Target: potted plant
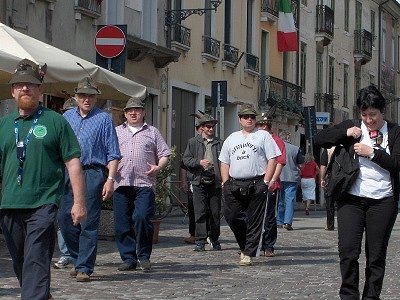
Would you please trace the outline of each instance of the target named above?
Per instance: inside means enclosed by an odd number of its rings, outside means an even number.
[[[155,214],[152,220],[154,227],[154,232],[153,243],[158,243],[158,235],[159,231],[160,221],[165,215],[166,211],[170,208],[169,197],[169,185],[167,179],[173,174],[174,168],[174,163],[177,155],[175,146],[171,148],[171,155],[169,158],[168,163],[165,168],[162,169],[158,174],[156,178],[155,197]]]

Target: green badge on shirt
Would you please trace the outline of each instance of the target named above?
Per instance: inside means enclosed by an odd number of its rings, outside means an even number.
[[[41,125],[37,125],[37,127],[36,125],[33,131],[34,136],[37,138],[42,138],[47,135],[47,128],[45,126]]]

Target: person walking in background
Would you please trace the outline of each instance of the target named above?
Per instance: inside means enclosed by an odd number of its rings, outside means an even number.
[[[220,165],[218,159],[218,154],[221,150],[222,145],[222,141],[214,135],[214,129],[218,121],[208,114],[204,114],[198,121],[198,124],[201,128],[202,133],[190,139],[189,140],[183,156],[183,164],[187,167],[189,180],[193,190],[193,203],[195,215],[195,228],[196,244],[193,251],[204,251],[207,238],[209,237],[212,250],[221,250],[221,246],[219,241],[220,231],[221,195],[221,184]],[[208,220],[209,232],[207,227]]]
[[[42,83],[46,68],[41,68],[33,62],[26,59],[19,63],[15,72],[10,81],[11,87],[11,93],[17,104],[17,111],[0,119],[0,166],[2,182],[2,196],[0,206],[0,225],[13,262],[13,267],[21,289],[21,300],[42,300],[53,299],[50,293],[50,269],[55,243],[55,226],[56,218],[64,183],[64,167],[68,170],[74,195],[73,201],[68,212],[72,225],[77,226],[84,221],[86,214],[83,184],[84,180],[79,159],[81,153],[78,141],[67,121],[57,113],[41,106],[40,101],[42,94]]]
[[[319,173],[319,168],[313,157],[312,153],[307,153],[305,156],[305,162],[302,167],[300,172],[302,196],[305,208],[305,214],[309,216],[309,213],[311,202],[315,203],[316,199],[316,178]]]
[[[362,294],[362,299],[380,299],[385,272],[385,264],[388,245],[393,226],[396,220],[399,195],[400,145],[400,127],[396,124],[384,120],[386,100],[375,86],[369,86],[359,91],[356,103],[361,115],[361,120],[347,120],[337,125],[324,129],[314,137],[315,144],[324,148],[328,148],[332,146],[340,147],[340,155],[335,156],[336,163],[341,164],[346,160],[347,164],[354,164],[355,171],[353,177],[347,179],[348,185],[343,186],[340,181],[336,184],[332,184],[336,178],[330,178],[326,187],[337,196],[338,244],[342,281],[339,293],[341,299],[360,299],[359,282],[360,271],[358,262],[361,250],[363,234],[365,238],[365,255],[366,259],[364,288]],[[338,173],[335,177],[349,175]]]
[[[289,132],[282,132],[281,137],[284,140],[286,152],[286,164],[283,168],[280,176],[282,188],[281,189],[278,203],[277,224],[278,227],[282,227],[289,231],[293,229],[292,225],[294,212],[294,205],[296,198],[297,187],[300,180],[300,169],[304,161],[304,157],[301,152],[300,148],[290,143],[291,140]]]
[[[150,257],[152,252],[152,241],[154,229],[151,220],[155,212],[155,196],[154,192],[157,174],[167,165],[171,152],[157,128],[147,124],[145,120],[145,110],[143,100],[131,98],[127,101],[124,111],[126,122],[116,128],[117,134],[122,156],[115,179],[113,202],[116,242],[123,263],[118,267],[119,271],[135,270],[138,266],[142,271],[149,271],[151,267]]]
[[[321,155],[320,158],[320,186],[324,192],[324,196],[327,215],[326,224],[325,230],[330,231],[334,231],[335,225],[335,204],[333,200],[326,192],[326,183],[327,185],[326,179],[327,181],[326,175],[327,167],[329,163],[335,148],[336,147],[332,147],[328,149],[322,149]]]
[[[59,258],[56,263],[54,263],[53,267],[57,269],[67,268],[70,264],[74,264],[74,260],[70,254],[66,245],[65,241],[63,237],[60,229],[58,225],[58,222],[56,222],[57,230],[57,241],[59,250],[61,254]],[[75,98],[71,97],[65,101],[61,110],[62,113],[77,106]]]
[[[275,142],[269,133],[263,130],[256,129],[256,119],[257,113],[253,106],[244,104],[238,112],[239,122],[243,129],[233,133],[227,138],[223,144],[219,158],[221,162],[221,171],[224,205],[224,215],[229,226],[233,232],[241,252],[239,266],[248,266],[252,265],[252,258],[258,254],[261,242],[263,221],[265,213],[266,195],[267,191],[273,189],[274,183],[271,183],[272,177],[275,171],[276,163],[276,159],[281,153]]]
[[[58,217],[59,225],[69,251],[76,263],[70,272],[70,277],[76,277],[77,282],[85,282],[90,281],[90,277],[93,272],[97,253],[98,230],[101,210],[101,202],[110,198],[114,190],[114,183],[118,162],[121,157],[115,130],[110,115],[95,106],[100,91],[91,79],[87,77],[81,80],[75,90],[75,97],[77,104],[77,108],[67,110],[64,114],[65,119],[69,122],[77,137],[82,151],[81,161],[85,179],[85,186],[86,206],[88,213],[87,220],[78,226],[73,226],[69,213],[74,195],[71,189],[69,174],[66,174],[66,182],[63,202]],[[106,167],[108,171],[108,179],[106,175]]]
[[[259,129],[265,130],[270,133],[272,137],[276,143],[281,153],[276,160],[277,162],[275,170],[270,183],[272,188],[268,190],[268,195],[265,215],[264,224],[264,231],[262,239],[262,249],[264,256],[269,257],[275,256],[274,248],[277,238],[277,227],[276,214],[277,196],[281,187],[280,176],[282,169],[286,163],[286,151],[284,141],[272,131],[272,123],[264,114],[257,118],[256,126],[257,125]]]

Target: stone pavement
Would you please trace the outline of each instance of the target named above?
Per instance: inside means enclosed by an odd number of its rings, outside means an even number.
[[[154,246],[152,257],[152,270],[146,274],[141,271],[120,272],[116,270],[120,260],[114,241],[99,241],[99,251],[95,270],[90,283],[78,283],[68,275],[68,270],[52,270],[52,281],[51,292],[55,299],[209,299],[213,298],[224,299],[330,299],[338,299],[337,295],[340,282],[337,248],[337,232],[324,231],[325,214],[322,210],[314,211],[307,218],[302,211],[295,211],[294,231],[279,229],[276,250],[276,257],[270,258],[261,257],[254,259],[254,265],[250,267],[239,267],[238,262],[239,258],[237,245],[229,228],[225,224],[222,228],[221,242],[223,251],[192,252],[192,245],[186,245],[181,241],[187,234],[187,225],[182,223],[182,216],[176,215],[163,220],[161,225],[160,242]],[[400,221],[396,221],[389,248],[385,280],[381,299],[400,299],[399,275],[400,271]],[[13,272],[11,262],[2,235],[0,235],[0,299],[16,299],[20,297],[18,284]],[[365,257],[362,254],[360,269],[363,275]],[[59,256],[56,252],[54,261]]]

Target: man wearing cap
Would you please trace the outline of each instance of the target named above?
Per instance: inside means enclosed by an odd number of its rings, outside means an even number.
[[[265,194],[275,186],[271,182],[276,166],[276,159],[281,153],[277,145],[268,132],[256,128],[256,118],[257,114],[253,106],[247,104],[242,106],[238,113],[240,125],[242,126],[242,130],[233,133],[227,138],[223,144],[219,158],[221,162],[221,172],[224,203],[224,215],[230,227],[234,234],[241,251],[239,266],[249,266],[253,263],[251,257],[258,255],[266,200]]]
[[[72,204],[73,195],[68,174],[66,174],[66,185],[63,204],[58,215],[59,225],[69,251],[75,262],[70,274],[79,282],[85,282],[90,281],[90,276],[93,272],[96,258],[98,231],[101,209],[101,202],[111,197],[114,190],[114,183],[118,162],[121,157],[115,130],[111,117],[105,112],[95,106],[100,91],[91,79],[87,77],[80,81],[75,91],[75,96],[77,107],[66,111],[63,116],[69,122],[77,137],[82,151],[81,161],[85,179],[85,190],[87,214],[87,220],[78,226],[72,226],[71,218],[68,212]],[[104,176],[108,168],[108,178]]]
[[[218,159],[218,155],[221,150],[222,145],[222,141],[218,138],[214,136],[214,129],[218,121],[208,114],[204,114],[198,121],[198,125],[200,126],[202,133],[190,139],[189,140],[183,156],[183,162],[188,170],[188,177],[193,189],[193,201],[195,216],[195,228],[196,244],[193,251],[204,251],[207,237],[210,239],[212,250],[221,250],[219,239],[220,233],[221,192],[221,184],[220,165]],[[209,232],[207,229],[207,219],[209,223]]]
[[[277,198],[278,193],[281,186],[280,179],[280,175],[283,167],[286,163],[286,151],[284,141],[277,135],[272,131],[272,123],[265,114],[261,114],[263,115],[257,117],[256,126],[257,124],[258,128],[266,131],[271,134],[272,137],[276,143],[281,153],[276,160],[277,164],[276,165],[275,171],[270,182],[271,188],[268,192],[267,204],[266,207],[264,223],[264,230],[261,249],[264,251],[264,256],[269,257],[275,256],[274,248],[277,238],[276,204]]]
[[[142,271],[149,271],[151,267],[150,260],[152,249],[153,225],[151,221],[155,211],[155,195],[154,191],[157,175],[167,164],[171,151],[157,129],[145,123],[145,114],[144,103],[140,99],[130,98],[124,109],[124,114],[127,121],[116,128],[117,134],[122,156],[115,179],[113,202],[116,242],[123,263],[118,267],[119,271],[135,270],[138,266]]]
[[[64,167],[70,172],[71,183],[75,197],[68,213],[74,226],[84,221],[86,212],[85,207],[82,170],[79,158],[81,154],[78,142],[68,122],[57,113],[41,106],[40,101],[44,70],[31,61],[25,59],[20,62],[11,80],[11,93],[17,104],[17,111],[0,119],[0,166],[2,181],[2,197],[0,207],[0,223],[6,243],[13,261],[13,266],[21,288],[21,299],[37,300],[52,299],[50,292],[50,266],[55,244],[55,224],[58,208],[62,194],[64,181]]]

